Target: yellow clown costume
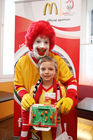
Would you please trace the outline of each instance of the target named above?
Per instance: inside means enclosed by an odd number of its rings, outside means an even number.
[[[15,73],[14,84],[16,91],[17,89],[17,93],[19,96],[21,100],[22,98],[25,94],[30,92],[30,89],[32,85],[35,85],[40,78],[40,77],[37,64],[33,59],[30,54],[30,52],[27,53],[27,54],[21,57],[17,63],[15,69]],[[67,90],[67,92],[66,96],[72,98],[73,100],[73,105],[74,107],[77,103],[77,84],[76,80],[73,76],[65,62],[61,57],[56,54],[52,52],[50,52],[49,55],[55,59],[57,63],[58,67],[57,76],[56,80],[59,81],[66,86]]]

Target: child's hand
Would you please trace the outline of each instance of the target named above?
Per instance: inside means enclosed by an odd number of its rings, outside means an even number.
[[[35,104],[35,100],[31,97],[31,95],[27,93],[27,94],[24,95],[21,102],[22,108],[22,109],[26,110],[31,106],[33,105],[31,104]]]
[[[58,109],[60,106],[61,105],[61,113],[68,113],[71,109],[73,104],[73,100],[70,98],[69,97],[66,97],[66,98],[63,97],[63,98],[59,100],[56,106]],[[62,104],[62,105],[61,104]]]

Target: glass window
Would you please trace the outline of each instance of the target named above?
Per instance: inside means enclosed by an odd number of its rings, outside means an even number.
[[[5,12],[4,17],[4,41],[3,45],[4,43],[3,52],[3,74],[6,75],[10,74],[14,74],[14,30],[15,26],[14,25],[15,21],[14,23],[15,16],[14,1],[12,0],[5,0],[5,10],[4,14]]]
[[[1,12],[0,16],[1,18],[0,27],[0,82],[5,81],[3,82],[7,81],[11,81],[11,78],[13,81],[14,67],[14,37],[15,31],[14,33],[15,27],[15,5],[14,0],[0,0],[0,14]]]

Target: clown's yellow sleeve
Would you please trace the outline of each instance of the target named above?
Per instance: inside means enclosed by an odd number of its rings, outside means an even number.
[[[21,100],[24,95],[25,94],[30,92],[30,90],[31,86],[36,84],[40,77],[39,74],[37,67],[30,58],[28,54],[27,54],[23,56],[22,56],[17,63],[15,69],[14,85],[14,86],[16,90],[18,95],[19,95],[19,96]]]
[[[15,72],[14,83],[14,88],[16,89],[18,96],[19,94],[19,96],[21,100],[23,96],[27,93],[28,93],[28,92],[24,86],[24,84],[22,76],[22,68],[21,70],[22,57],[17,63],[15,68]]]

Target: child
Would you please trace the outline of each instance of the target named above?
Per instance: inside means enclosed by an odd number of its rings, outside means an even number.
[[[38,67],[41,79],[37,82],[36,86],[32,86],[31,89],[30,93],[31,95],[34,99],[35,100],[34,103],[45,104],[56,104],[61,98],[66,96],[66,91],[65,87],[61,84],[60,83],[59,81],[58,84],[56,80],[57,68],[57,64],[55,60],[51,57],[50,56],[46,56],[42,58],[41,58],[38,63]],[[47,139],[51,140],[56,138],[56,130],[55,128],[47,132],[44,132],[46,131],[41,132],[41,135],[40,140],[42,136],[42,140],[47,140]],[[26,112],[28,112],[23,110],[22,112],[22,116],[23,118],[21,119],[26,120],[26,124],[27,123],[28,115],[26,118]],[[33,133],[38,137],[35,131]],[[25,121],[24,120],[24,123],[25,125]]]

